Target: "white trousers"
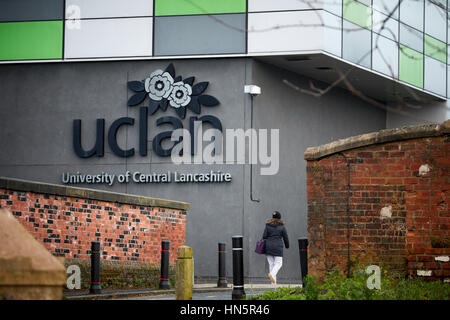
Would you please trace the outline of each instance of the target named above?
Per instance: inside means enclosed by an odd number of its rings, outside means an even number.
[[[266,255],[269,266],[269,271],[273,278],[274,278],[276,284],[276,276],[278,272],[282,266],[282,262],[283,260],[281,256],[276,256]]]

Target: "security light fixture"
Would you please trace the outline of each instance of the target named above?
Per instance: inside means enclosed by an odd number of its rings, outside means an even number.
[[[253,96],[253,97],[261,94],[261,88],[259,86],[253,85],[245,85],[244,88],[244,93],[248,93]]]

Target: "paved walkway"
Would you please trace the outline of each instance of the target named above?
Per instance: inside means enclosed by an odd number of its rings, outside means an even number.
[[[175,289],[134,289],[112,290],[108,289],[102,290],[102,294],[89,294],[89,290],[79,290],[65,291],[64,294],[65,298],[72,300],[93,300],[116,299],[138,299],[173,300],[174,298]],[[193,300],[227,300],[231,299],[232,284],[229,284],[227,288],[219,288],[214,284],[195,284],[193,290]],[[302,285],[296,284],[279,284],[275,286],[271,284],[245,284],[245,289],[247,296],[256,294],[282,287],[297,287]]]

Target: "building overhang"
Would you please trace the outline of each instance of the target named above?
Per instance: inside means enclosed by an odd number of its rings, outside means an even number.
[[[370,99],[393,106],[399,103],[406,104],[413,108],[422,106],[428,104],[437,103],[446,101],[446,97],[422,89],[380,73],[342,59],[322,51],[311,51],[311,52],[295,54],[263,55],[254,56],[257,60],[277,66],[286,70],[294,72],[309,78],[322,82],[317,84],[317,89],[325,90],[330,86],[344,88],[358,96],[363,96],[370,100]],[[320,97],[320,92],[311,87],[301,88],[315,94]],[[294,88],[296,84],[291,84]]]

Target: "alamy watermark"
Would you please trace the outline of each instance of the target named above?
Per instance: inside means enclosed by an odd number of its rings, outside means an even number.
[[[278,173],[279,169],[279,129],[255,129],[251,128],[246,130],[242,129],[225,129],[225,134],[221,131],[217,129],[208,129],[203,132],[203,125],[201,121],[194,121],[194,136],[191,136],[191,132],[186,129],[178,129],[174,130],[171,136],[171,141],[176,143],[171,152],[171,160],[175,164],[260,164],[260,175],[274,175]]]
[[[71,265],[67,268],[66,273],[70,276],[68,276],[66,281],[66,285],[69,290],[77,289],[81,289],[81,271],[79,266],[77,265]]]
[[[77,5],[68,5],[66,9],[66,28],[72,30],[77,29],[81,29],[81,8]]]
[[[376,289],[381,289],[381,270],[379,266],[375,265],[370,265],[365,269],[366,274],[370,275],[367,280],[366,282],[367,288],[371,290]]]

